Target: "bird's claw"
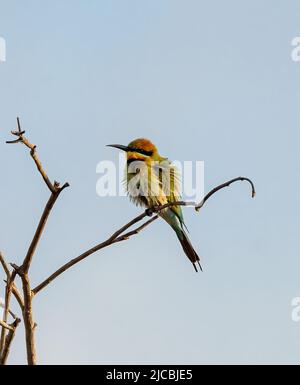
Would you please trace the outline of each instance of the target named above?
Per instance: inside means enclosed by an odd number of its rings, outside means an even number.
[[[145,210],[146,215],[150,217],[152,217],[153,213],[153,209],[149,208]]]

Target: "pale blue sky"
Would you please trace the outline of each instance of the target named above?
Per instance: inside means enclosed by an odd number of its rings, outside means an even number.
[[[171,230],[162,222],[155,223],[138,237],[104,250],[68,272],[33,301],[37,328],[37,348],[40,363],[100,364],[300,363],[300,325],[291,321],[291,298],[300,296],[299,209],[299,140],[300,63],[291,61],[291,39],[300,35],[300,1],[250,0],[245,1],[113,0],[0,1],[0,33],[7,42],[7,62],[0,64],[0,159],[1,193],[0,247],[10,261],[21,262],[48,194],[24,148],[4,145],[18,114],[30,138],[37,146],[50,178],[70,182],[71,188],[65,191],[56,206],[32,266],[33,283],[38,283],[63,263],[104,238],[139,212],[126,198],[98,198],[95,192],[97,163],[104,159],[117,160],[117,153],[104,145],[108,143],[127,143],[136,137],[145,136],[156,142],[161,153],[174,160],[205,160],[205,189],[241,174],[253,178],[257,189],[257,199],[251,200],[247,184],[236,184],[212,199],[198,216],[191,208],[184,211],[193,245],[203,257],[204,274],[195,274]],[[9,363],[24,363],[23,333],[20,327]]]

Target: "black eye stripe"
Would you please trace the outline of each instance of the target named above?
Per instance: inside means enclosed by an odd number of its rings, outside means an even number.
[[[127,165],[128,165],[134,162],[144,162],[144,160],[142,159],[138,159],[132,158],[127,160]]]
[[[153,151],[148,151],[140,149],[134,148],[129,148],[128,150],[131,152],[136,152],[143,155],[147,156],[151,156],[153,155]]]

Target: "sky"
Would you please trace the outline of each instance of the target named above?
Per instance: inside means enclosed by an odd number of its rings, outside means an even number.
[[[18,115],[29,139],[36,144],[42,162],[51,180],[68,181],[71,187],[63,192],[54,209],[32,264],[31,273],[33,287],[67,261],[103,240],[141,211],[125,197],[100,197],[96,194],[97,164],[103,160],[118,161],[118,152],[104,145],[111,143],[126,144],[138,137],[146,137],[155,142],[161,154],[175,160],[205,161],[205,191],[231,178],[242,175],[250,177],[255,183],[258,196],[251,200],[248,184],[238,183],[214,196],[199,213],[185,207],[184,214],[193,246],[201,255],[204,272],[196,274],[184,254],[172,230],[162,221],[157,221],[136,237],[100,251],[61,276],[34,299],[38,362],[44,364],[294,364],[300,361],[300,322],[293,322],[291,300],[300,296],[299,198],[300,136],[298,113],[300,96],[300,63],[292,60],[292,39],[300,35],[300,1],[256,0],[201,1],[159,0],[44,0],[0,0],[0,36],[6,40],[6,61],[0,63],[0,164],[1,186],[0,213],[0,247],[9,262],[21,263],[49,194],[24,146],[6,146]],[[20,326],[9,360],[10,364],[25,364],[24,333]],[[5,287],[0,282],[0,298]],[[13,302],[13,310],[18,313],[17,305]]]

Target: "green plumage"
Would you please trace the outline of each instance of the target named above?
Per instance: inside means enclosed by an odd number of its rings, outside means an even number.
[[[180,176],[176,168],[167,158],[160,156],[156,148],[153,143],[146,139],[136,139],[127,146],[117,145],[111,145],[127,152],[127,166],[125,172],[125,182],[128,194],[131,200],[137,205],[149,208],[156,206],[179,201],[180,199]],[[181,206],[175,205],[158,212],[159,214],[172,228],[175,232],[185,253],[197,272],[197,264],[202,271],[200,263],[200,259],[193,247],[186,233],[184,221]]]

